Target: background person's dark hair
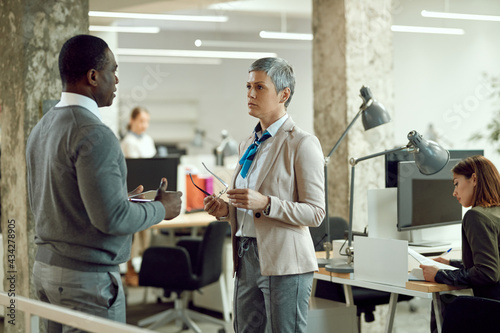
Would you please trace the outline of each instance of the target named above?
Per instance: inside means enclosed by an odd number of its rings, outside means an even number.
[[[63,85],[66,83],[75,83],[87,74],[90,69],[103,70],[107,60],[106,51],[109,48],[106,42],[100,38],[89,35],[77,35],[66,41],[62,47],[59,57],[59,69],[61,78]]]

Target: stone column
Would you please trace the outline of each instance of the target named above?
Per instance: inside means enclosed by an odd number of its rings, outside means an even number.
[[[363,85],[369,86],[375,98],[383,104],[392,115],[393,98],[392,57],[391,0],[313,0],[313,14],[312,19],[314,39],[313,44],[314,125],[315,131],[322,145],[326,156],[359,110],[362,101],[358,94]],[[361,119],[358,119],[336,152],[334,152],[328,164],[329,216],[343,216],[347,221],[349,210],[350,165],[348,161],[352,157],[361,157],[393,147],[394,142],[392,125],[387,124],[365,132],[363,128]],[[367,189],[384,187],[384,157],[377,158],[361,162],[356,167],[354,213],[353,218],[355,231],[363,231],[367,223]]]
[[[1,0],[0,5],[0,71],[1,145],[1,226],[3,237],[3,269],[7,277],[13,277],[2,281],[4,290],[14,292],[16,296],[34,297],[31,275],[35,252],[34,237],[34,224],[28,200],[25,155],[26,141],[31,130],[41,117],[42,104],[44,100],[60,99],[61,84],[58,68],[58,55],[62,45],[69,37],[81,33],[88,33],[88,0]],[[21,312],[13,312],[7,309],[4,322],[5,332],[25,332],[24,317]]]

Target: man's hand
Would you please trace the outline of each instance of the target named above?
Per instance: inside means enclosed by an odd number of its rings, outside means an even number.
[[[165,208],[166,213],[165,214],[165,220],[169,220],[175,218],[180,214],[181,206],[181,200],[182,192],[179,191],[173,192],[172,191],[166,192],[168,182],[166,178],[162,178],[161,183],[156,195],[155,200],[161,202]]]
[[[132,191],[128,193],[129,198],[131,196],[132,196],[142,193],[144,189],[143,185],[140,185]],[[142,198],[139,196],[137,196],[137,198]]]

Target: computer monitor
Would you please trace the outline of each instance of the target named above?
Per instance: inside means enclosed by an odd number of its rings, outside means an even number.
[[[461,159],[450,159],[446,166],[436,174],[430,175],[425,175],[420,173],[414,161],[400,162],[398,170],[397,207],[397,227],[398,231],[411,231],[417,229],[436,227],[461,223],[462,219],[462,207],[458,201],[453,195],[454,188],[451,170]],[[439,244],[427,244],[423,240],[418,244],[409,244],[411,245],[434,246]]]
[[[127,176],[127,188],[129,192],[133,190],[140,185],[144,185],[144,191],[153,190],[158,188],[162,177],[167,178],[168,183],[167,190],[172,191],[177,191],[177,169],[181,159],[178,155],[161,158],[127,158],[126,161],[128,171]]]
[[[414,157],[413,154],[406,151],[397,151],[385,155],[385,176],[386,178],[385,183],[387,188],[392,187],[398,187],[398,168],[399,162],[408,161],[414,161]],[[462,159],[466,157],[477,155],[483,155],[485,151],[478,149],[474,150],[449,150],[450,154],[450,159]]]

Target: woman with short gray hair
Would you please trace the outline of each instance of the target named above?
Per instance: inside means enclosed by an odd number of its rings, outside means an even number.
[[[240,160],[233,176],[227,202],[212,195],[204,199],[205,210],[214,217],[231,221],[234,271],[236,275],[234,297],[234,328],[236,333],[249,332],[306,332],[308,307],[314,271],[318,269],[314,246],[308,228],[320,226],[325,214],[323,160],[323,153],[317,138],[297,127],[287,111],[295,86],[295,77],[292,68],[285,59],[278,58],[262,58],[250,65],[247,86],[248,113],[259,120],[253,132],[239,147]]]

